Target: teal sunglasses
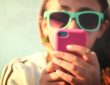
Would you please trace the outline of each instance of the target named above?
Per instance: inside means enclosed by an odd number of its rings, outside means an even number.
[[[69,27],[70,24],[73,19],[75,19],[78,27],[81,29],[83,29],[90,32],[93,31],[97,31],[100,27],[101,23],[104,19],[104,14],[100,12],[92,11],[88,11],[74,12],[69,12],[61,10],[53,10],[55,11],[49,10],[51,11],[45,11],[44,13],[44,17],[43,15],[44,19],[47,19],[48,25],[50,27],[59,28],[63,28],[61,29],[65,28],[64,29],[68,27]]]

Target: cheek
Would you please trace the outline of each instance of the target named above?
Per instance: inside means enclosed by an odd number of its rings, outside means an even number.
[[[92,47],[94,44],[97,38],[97,36],[98,32],[90,32],[92,33],[87,33],[87,46],[88,48],[92,48]],[[50,43],[55,50],[56,36],[55,38],[57,30],[55,29],[49,29],[48,31],[48,35]]]
[[[57,30],[55,29],[51,29],[48,31],[48,35],[50,43],[55,50],[56,37],[55,38]]]
[[[92,33],[91,31],[91,33],[87,33],[87,46],[88,48],[92,48],[92,47],[94,44],[97,38],[97,32]]]

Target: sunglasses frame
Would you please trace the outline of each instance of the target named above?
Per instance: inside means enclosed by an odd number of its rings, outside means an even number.
[[[81,29],[83,29],[89,32],[97,31],[99,28],[101,24],[101,23],[104,19],[104,14],[101,12],[92,11],[88,11],[74,12],[70,12],[62,10],[48,10],[50,11],[45,11],[43,16],[45,20],[46,18],[47,20],[49,28],[50,27],[52,27],[50,23],[50,15],[53,13],[58,13],[58,12],[67,14],[68,16],[69,14],[69,20],[67,24],[61,29],[63,29],[67,28],[73,19],[73,17],[76,21],[76,22],[80,28]],[[98,17],[99,21],[97,27],[93,29],[89,29],[85,28],[80,24],[79,19],[78,19],[81,14],[86,14],[84,13],[96,14]]]

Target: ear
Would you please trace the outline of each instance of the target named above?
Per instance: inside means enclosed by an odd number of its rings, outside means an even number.
[[[109,20],[105,20],[101,25],[99,30],[98,33],[97,38],[100,38],[102,36],[109,26],[109,22],[110,24]]]

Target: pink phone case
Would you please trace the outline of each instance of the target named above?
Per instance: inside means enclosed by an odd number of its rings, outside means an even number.
[[[60,30],[62,29],[58,30],[58,32],[56,34],[56,43],[55,50],[60,51],[66,52],[67,51],[66,48],[67,45],[72,44],[84,46],[86,46],[86,31],[79,29],[72,30],[74,29],[70,30],[65,29],[67,30],[64,29]]]

